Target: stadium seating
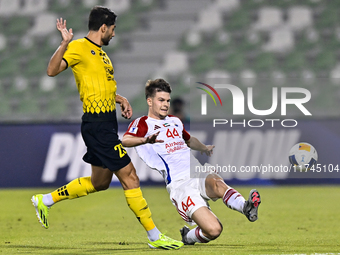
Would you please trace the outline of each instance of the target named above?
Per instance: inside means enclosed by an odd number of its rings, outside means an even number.
[[[283,21],[283,17],[282,10],[276,7],[271,7],[265,6],[258,10],[258,19],[256,23],[252,25],[254,29],[262,31],[269,31],[278,27],[282,25]]]
[[[1,0],[0,3],[0,15],[3,16],[11,16],[16,14],[20,9],[20,0]]]
[[[311,8],[310,8],[306,6],[292,6],[288,11],[288,16],[287,23],[290,29],[294,31],[301,31],[301,30],[312,26],[313,24],[313,16]]]
[[[60,35],[55,28],[56,17],[64,17],[67,21],[68,27],[73,27],[75,39],[86,35],[88,12],[93,5],[105,5],[113,9],[118,15],[116,36],[105,50],[112,60],[116,72],[115,76],[118,83],[118,93],[128,96],[132,104],[139,106],[135,111],[136,116],[145,113],[140,98],[146,80],[162,76],[170,80],[177,91],[188,91],[188,83],[186,77],[194,76],[207,77],[230,77],[238,80],[243,84],[255,84],[250,81],[262,78],[281,77],[302,79],[320,98],[316,99],[321,105],[323,100],[333,101],[338,97],[340,54],[339,1],[291,0],[274,1],[266,0],[249,1],[245,0],[185,0],[158,1],[151,0],[0,0],[0,92],[1,121],[53,121],[57,120],[78,121],[82,110],[71,70],[67,71],[54,78],[47,78],[46,73],[46,66],[50,57],[60,43]],[[331,78],[324,83],[335,89],[320,92],[315,82],[308,82],[317,78]],[[58,103],[57,99],[62,97],[63,104]]]

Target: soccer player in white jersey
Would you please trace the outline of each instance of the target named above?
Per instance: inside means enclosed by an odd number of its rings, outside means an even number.
[[[226,206],[243,214],[252,222],[257,220],[258,216],[258,207],[261,202],[260,193],[255,189],[251,190],[247,201],[241,194],[226,184],[218,174],[211,172],[197,178],[190,178],[190,165],[195,165],[200,164],[197,159],[191,156],[190,149],[199,151],[209,156],[213,153],[214,145],[205,145],[186,131],[183,124],[179,118],[168,114],[170,103],[171,86],[165,80],[161,79],[147,81],[145,89],[146,99],[148,106],[148,115],[139,118],[133,121],[130,125],[122,140],[123,147],[136,147],[136,150],[141,159],[150,167],[159,171],[163,176],[167,185],[166,188],[170,195],[170,199],[180,215],[185,221],[191,225],[195,223],[198,226],[190,230],[186,225],[180,230],[184,244],[189,245],[196,243],[206,243],[217,238],[222,233],[222,225],[214,213],[211,211],[207,202],[210,199],[214,201],[221,198]]]

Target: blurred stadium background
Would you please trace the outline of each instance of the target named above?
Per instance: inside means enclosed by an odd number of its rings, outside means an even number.
[[[144,98],[140,96],[143,92],[143,86],[149,78],[163,77],[169,80],[175,89],[173,97],[182,96],[189,92],[190,77],[199,76],[205,78],[252,79],[278,79],[293,78],[309,85],[317,101],[325,107],[322,116],[339,117],[338,104],[340,93],[340,50],[340,38],[339,1],[313,0],[284,0],[280,1],[258,0],[184,0],[57,0],[0,0],[0,112],[1,122],[49,122],[62,121],[79,122],[82,110],[72,72],[67,71],[54,78],[48,77],[45,70],[50,57],[61,42],[60,35],[55,26],[55,21],[59,16],[67,19],[68,27],[73,27],[75,39],[85,36],[87,32],[87,19],[89,11],[94,5],[103,5],[112,8],[118,15],[116,36],[105,50],[113,61],[119,93],[128,97],[134,107],[136,116],[146,113]],[[322,90],[312,82],[317,78],[323,78],[325,83]]]
[[[179,109],[184,106],[183,120],[191,119],[191,124],[201,120],[191,115],[188,99],[193,84],[216,78],[236,84],[242,88],[253,85],[258,108],[267,109],[271,104],[271,95],[263,92],[272,87],[293,86],[308,88],[313,96],[308,108],[314,115],[310,118],[293,114],[299,121],[299,127],[286,129],[281,127],[257,129],[237,127],[233,129],[222,126],[213,131],[210,122],[198,122],[190,127],[191,133],[207,144],[216,144],[216,149],[210,163],[240,165],[281,164],[288,165],[288,152],[291,146],[299,141],[306,141],[314,145],[319,154],[319,162],[323,165],[339,166],[340,131],[340,1],[334,0],[25,0],[0,0],[0,150],[1,168],[0,189],[3,205],[0,214],[1,243],[0,254],[14,254],[31,252],[35,254],[110,254],[114,252],[149,254],[150,250],[146,246],[144,233],[127,207],[121,189],[114,189],[82,199],[72,201],[72,206],[66,202],[53,209],[50,217],[53,227],[48,232],[38,226],[28,198],[36,192],[48,192],[80,176],[88,176],[92,169],[81,160],[85,149],[80,132],[81,104],[72,72],[68,70],[51,79],[45,74],[49,59],[60,43],[61,37],[55,26],[57,17],[66,18],[68,27],[74,30],[74,40],[87,35],[87,20],[90,9],[95,5],[108,6],[118,14],[116,36],[105,49],[113,63],[119,92],[128,98],[134,110],[134,117],[147,114],[143,89],[147,79],[162,77],[168,80],[174,88],[172,98],[180,99],[175,103]],[[244,177],[235,173],[223,175],[229,185],[249,185],[259,188],[263,201],[260,211],[260,220],[255,224],[248,224],[241,215],[228,212],[221,202],[211,203],[213,210],[227,229],[217,240],[208,244],[185,247],[178,252],[182,254],[265,254],[302,253],[319,254],[339,251],[339,204],[339,170],[324,173],[303,173],[295,178],[286,173],[273,173],[266,175],[253,172]],[[172,237],[180,239],[178,229],[184,224],[168,200],[168,195],[163,187],[155,187],[165,184],[161,176],[145,166],[133,149],[127,150],[136,166],[144,194],[151,208],[158,226]],[[119,115],[121,136],[130,121],[123,120]],[[223,108],[212,108],[223,114],[230,105],[223,102]],[[248,187],[243,186],[238,190],[245,195],[249,191]],[[118,181],[114,176],[112,186],[120,186]],[[294,187],[281,185],[299,184]],[[199,100],[190,103],[199,105]],[[305,184],[316,184],[306,188]],[[198,155],[203,161],[208,159]]]
[[[292,145],[301,140],[311,142],[318,151],[322,164],[337,164],[340,139],[339,129],[340,105],[340,1],[311,0],[124,0],[0,0],[0,122],[1,158],[6,158],[5,167],[13,168],[12,173],[6,173],[0,182],[0,187],[23,186],[57,186],[78,176],[89,174],[90,167],[81,161],[85,148],[78,132],[82,108],[72,72],[68,70],[53,78],[46,76],[46,69],[49,59],[60,43],[61,37],[55,26],[57,17],[66,18],[68,28],[73,28],[75,39],[86,36],[88,15],[91,8],[96,5],[108,6],[118,14],[116,36],[105,49],[112,61],[118,86],[118,93],[128,98],[134,109],[134,118],[147,113],[143,90],[145,82],[149,79],[161,77],[169,81],[173,88],[172,99],[179,99],[176,104],[180,110],[184,105],[183,120],[201,121],[189,111],[189,97],[193,76],[195,82],[217,78],[237,84],[243,89],[250,85],[263,90],[275,86],[294,86],[308,88],[312,95],[312,104],[307,107],[313,110],[312,122],[302,122],[297,130],[284,130],[277,128],[259,131],[244,129],[241,138],[238,130],[229,133],[217,132],[213,137],[207,124],[191,128],[192,132],[204,142],[224,146],[230,142],[230,138],[240,141],[225,158],[223,149],[218,157],[227,163],[234,155],[249,154],[241,163],[257,165],[270,162],[288,164],[287,153]],[[156,172],[146,168],[138,159],[137,155],[131,150],[131,157],[138,165],[141,180],[163,183],[161,176]],[[271,94],[258,91],[253,95],[263,110],[271,104]],[[129,122],[120,117],[120,132],[124,131]],[[226,108],[218,108],[217,113],[224,114]],[[242,151],[242,147],[251,148],[253,152]],[[20,162],[13,152],[20,153]],[[248,157],[255,160],[246,163]],[[222,107],[232,107],[227,103]],[[260,177],[252,175],[248,179]],[[193,104],[200,104],[196,99]]]

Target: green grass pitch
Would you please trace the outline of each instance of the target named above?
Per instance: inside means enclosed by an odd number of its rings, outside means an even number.
[[[42,228],[36,218],[34,208],[31,204],[30,199],[33,194],[51,191],[50,189],[0,189],[1,204],[0,215],[0,254],[159,254],[175,253],[180,254],[324,254],[340,254],[340,186],[301,186],[288,186],[286,187],[257,187],[262,197],[262,203],[259,209],[259,218],[257,222],[251,223],[241,214],[226,207],[221,200],[210,203],[212,210],[219,218],[224,228],[220,237],[208,244],[197,244],[193,246],[185,246],[177,251],[151,250],[147,245],[147,237],[144,230],[126,204],[122,189],[114,188],[78,199],[61,202],[51,209],[49,218],[50,226],[48,230]],[[185,224],[171,203],[164,187],[142,187],[143,194],[147,200],[153,214],[153,218],[158,228],[169,236],[179,240],[180,236],[179,229]],[[234,187],[246,198],[251,187]]]

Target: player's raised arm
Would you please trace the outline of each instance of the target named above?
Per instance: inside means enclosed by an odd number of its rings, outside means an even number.
[[[57,28],[60,32],[62,37],[62,41],[60,45],[53,55],[52,56],[49,62],[47,70],[47,75],[50,76],[55,76],[67,68],[67,63],[63,60],[63,56],[66,50],[68,45],[71,41],[73,37],[73,32],[71,27],[68,31],[66,24],[66,20],[61,19],[57,19],[57,23],[56,24]]]
[[[210,155],[213,154],[213,148],[216,146],[212,145],[205,145],[199,141],[196,137],[191,136],[189,140],[187,141],[186,142],[188,146],[189,147],[194,150],[201,151],[199,152],[204,153],[208,156],[212,156]]]
[[[130,135],[124,135],[124,136],[122,140],[122,145],[126,147],[133,147],[148,143],[152,143],[150,144],[157,143],[161,143],[165,141],[157,139],[159,132],[156,133],[147,137],[138,137]]]

